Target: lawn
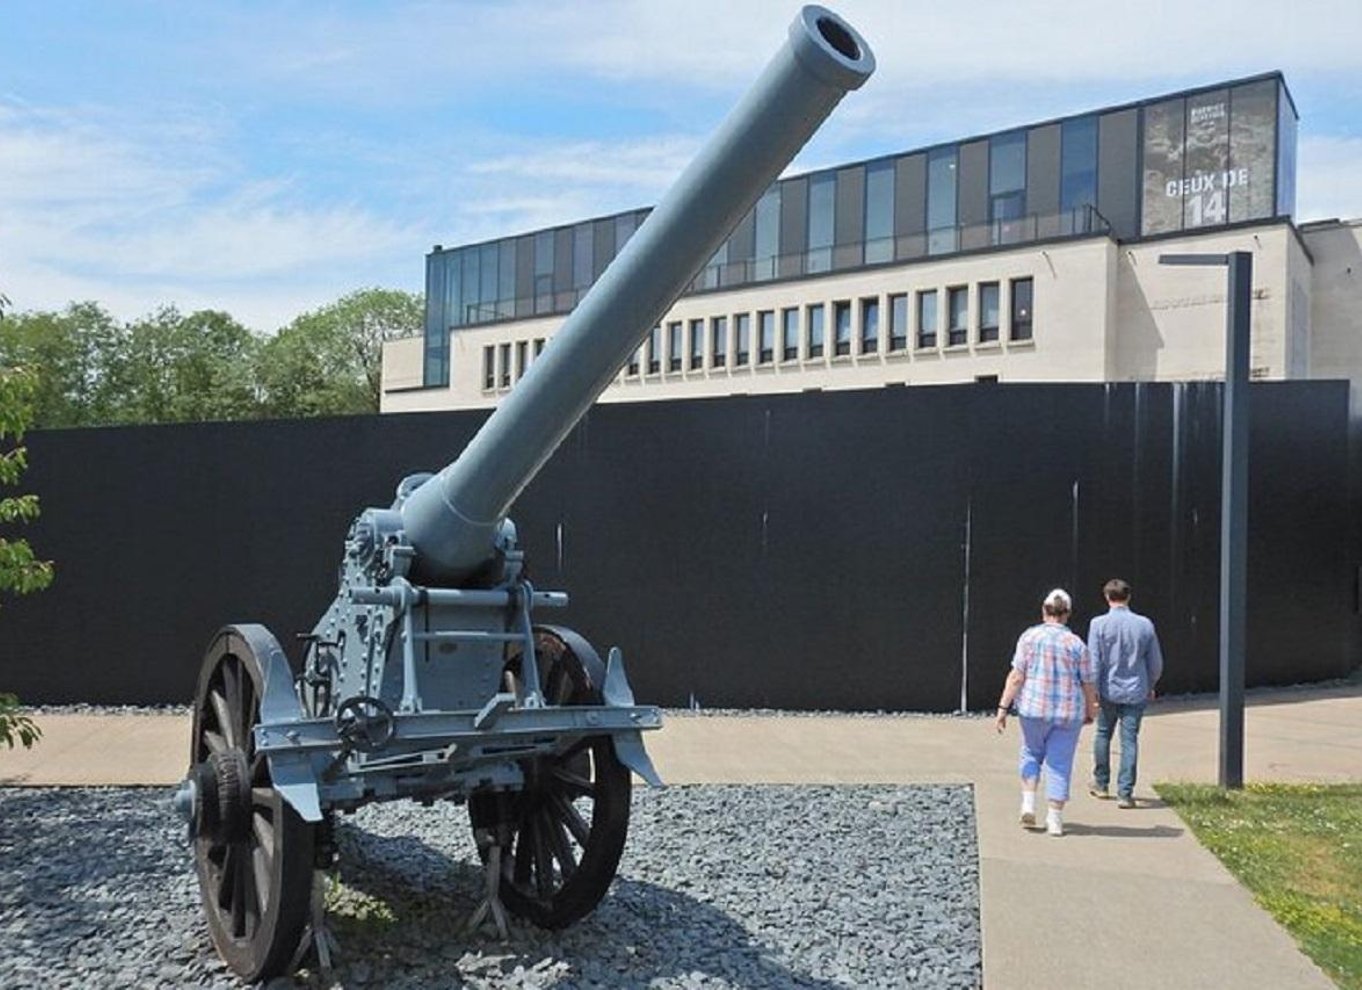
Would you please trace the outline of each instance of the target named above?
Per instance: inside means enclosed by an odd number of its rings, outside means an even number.
[[[1293,936],[1308,955],[1344,989],[1362,990],[1362,784],[1328,785],[1249,784],[1241,793],[1204,785],[1160,784],[1155,789],[1191,828],[1201,843],[1211,850]]]

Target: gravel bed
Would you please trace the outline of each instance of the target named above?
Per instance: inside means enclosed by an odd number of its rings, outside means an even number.
[[[328,887],[330,920],[343,952],[329,986],[349,988],[565,988],[608,987],[722,988],[978,987],[981,982],[977,855],[971,789],[958,786],[706,786],[636,789],[628,844],[615,885],[592,916],[559,933],[513,923],[510,940],[461,931],[483,887],[464,807],[445,802],[428,809],[406,802],[371,806],[340,820],[341,878]],[[0,985],[7,987],[239,987],[208,941],[183,830],[168,810],[169,792],[158,789],[0,789]],[[268,988],[329,985],[305,973],[272,982]]]

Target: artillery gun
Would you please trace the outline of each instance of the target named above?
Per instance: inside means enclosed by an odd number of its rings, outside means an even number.
[[[504,909],[549,929],[568,925],[593,910],[615,876],[628,828],[632,772],[660,786],[640,734],[662,725],[658,709],[635,704],[618,648],[602,659],[585,639],[564,627],[535,624],[535,611],[566,606],[566,594],[531,587],[508,513],[513,502],[688,284],[846,93],[860,86],[875,68],[872,53],[854,29],[824,7],[808,6],[796,18],[783,45],[756,83],[580,303],[530,369],[455,460],[438,473],[403,478],[391,506],[361,511],[345,538],[338,595],[309,635],[296,675],[278,641],[260,624],[229,624],[215,635],[203,661],[195,697],[189,773],[175,801],[190,824],[197,875],[213,942],[228,965],[246,981],[268,978],[294,966],[311,943],[326,962],[317,871],[332,863],[331,817],[375,800],[464,800],[487,876],[487,896],[474,921],[490,915],[505,932]]]

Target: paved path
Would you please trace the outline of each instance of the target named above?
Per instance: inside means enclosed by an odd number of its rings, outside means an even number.
[[[1219,988],[1327,989],[1333,986],[1146,786],[1150,780],[1216,780],[1218,723],[1213,701],[1176,701],[1153,706],[1141,734],[1142,806],[1130,811],[1077,795],[1066,816],[1068,833],[1062,840],[1021,830],[1016,824],[1015,725],[1000,739],[986,720],[976,718],[815,716],[745,717],[678,714],[648,740],[656,765],[669,783],[871,783],[957,782],[973,784],[978,818],[985,984],[988,988]],[[173,784],[182,776],[188,747],[188,720],[177,716],[51,716],[40,719],[45,737],[33,752],[0,753],[0,784]],[[1362,780],[1362,686],[1254,694],[1246,718],[1246,776],[1251,780]]]

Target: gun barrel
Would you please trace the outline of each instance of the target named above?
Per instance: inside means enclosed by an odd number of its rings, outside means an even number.
[[[874,70],[874,55],[855,29],[823,6],[805,6],[790,26],[788,39],[738,105],[571,314],[516,388],[505,398],[454,463],[414,491],[402,507],[403,526],[417,553],[417,567],[424,576],[456,581],[479,569],[492,555],[497,533],[513,502],[745,214],[785,168],[847,92],[861,86]]]

